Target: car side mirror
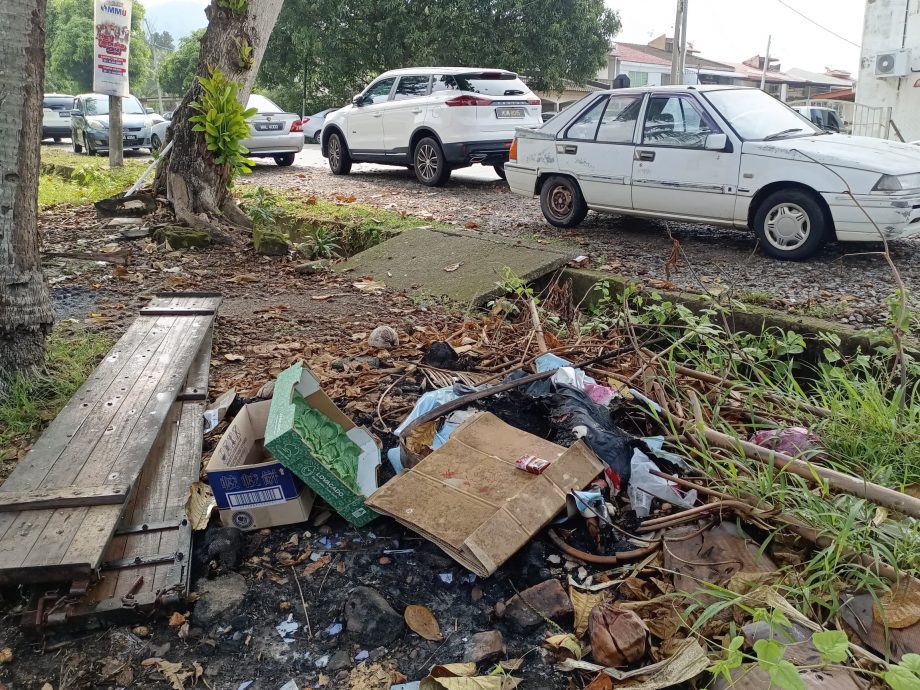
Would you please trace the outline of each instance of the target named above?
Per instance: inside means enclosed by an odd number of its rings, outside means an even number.
[[[73,109],[70,111],[71,117],[76,117],[82,115],[81,111],[77,109]]]
[[[353,97],[352,102],[355,107],[362,107],[365,101],[363,95],[360,94]]]
[[[728,143],[727,135],[723,133],[711,134],[707,136],[705,143],[705,149],[710,150],[721,151],[725,149]]]
[[[154,114],[154,112],[155,112],[153,108],[147,107],[149,108],[145,108],[145,113],[149,115],[150,114]]]

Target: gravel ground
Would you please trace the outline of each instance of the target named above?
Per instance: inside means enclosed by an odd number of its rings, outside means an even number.
[[[512,194],[490,168],[475,167],[455,172],[450,184],[440,189],[423,188],[405,168],[361,164],[347,177],[333,177],[315,146],[307,146],[293,167],[282,169],[270,164],[259,165],[244,183],[294,189],[327,197],[336,194],[356,195],[358,202],[460,224],[476,223],[482,230],[578,246],[591,259],[591,266],[608,270],[654,286],[668,280],[679,288],[695,291],[732,292],[741,299],[864,327],[879,325],[887,316],[886,299],[893,291],[892,276],[882,255],[865,255],[882,249],[880,244],[830,244],[808,263],[777,262],[756,250],[754,238],[749,232],[704,225],[649,220],[590,213],[582,227],[569,231],[552,228],[543,220],[538,201]],[[893,256],[907,286],[916,295],[920,290],[920,237],[890,243]],[[676,271],[668,276],[664,265],[673,250],[669,230],[680,243],[683,257]]]

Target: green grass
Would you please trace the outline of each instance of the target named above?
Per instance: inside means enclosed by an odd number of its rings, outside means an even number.
[[[767,292],[759,291],[750,291],[744,292],[739,296],[740,301],[751,304],[768,304],[774,300],[773,295]]]
[[[844,313],[846,307],[844,303],[840,302],[822,302],[818,303],[809,303],[802,306],[801,313],[807,316],[820,319],[831,320],[839,319]]]
[[[358,203],[339,203],[318,197],[296,194],[286,191],[283,195],[274,197],[283,214],[308,221],[321,220],[332,222],[354,224],[367,227],[377,227],[395,232],[422,226],[435,227],[451,227],[451,226],[428,219]]]
[[[49,421],[53,419],[91,372],[101,358],[110,348],[111,342],[107,337],[82,330],[74,330],[68,326],[57,326],[48,340],[46,365],[42,371],[34,374],[18,374],[10,383],[6,395],[0,399],[0,478],[5,477],[13,467],[18,450],[28,445]]]
[[[126,158],[124,167],[120,169],[109,169],[107,157],[81,155],[59,148],[44,146],[41,152],[41,163],[72,167],[76,171],[71,179],[65,179],[58,175],[41,175],[39,181],[38,208],[46,208],[64,204],[81,205],[92,203],[119,193],[131,186],[149,164],[145,157]]]

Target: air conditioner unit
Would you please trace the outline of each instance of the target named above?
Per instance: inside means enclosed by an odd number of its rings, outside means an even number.
[[[875,76],[881,78],[895,78],[907,76],[910,71],[910,50],[896,50],[877,54],[875,58]]]

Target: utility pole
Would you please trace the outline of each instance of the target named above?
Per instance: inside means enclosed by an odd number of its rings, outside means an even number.
[[[762,73],[760,87],[761,90],[765,90],[766,76],[769,65],[770,59],[770,51],[772,35],[768,35],[768,39],[765,58]]]
[[[122,112],[122,97],[109,95],[109,167],[114,168],[123,167],[123,135]]]
[[[671,84],[676,85],[682,84],[684,80],[684,74],[686,46],[686,35],[688,0],[677,0],[676,7],[676,13],[672,43]]]

